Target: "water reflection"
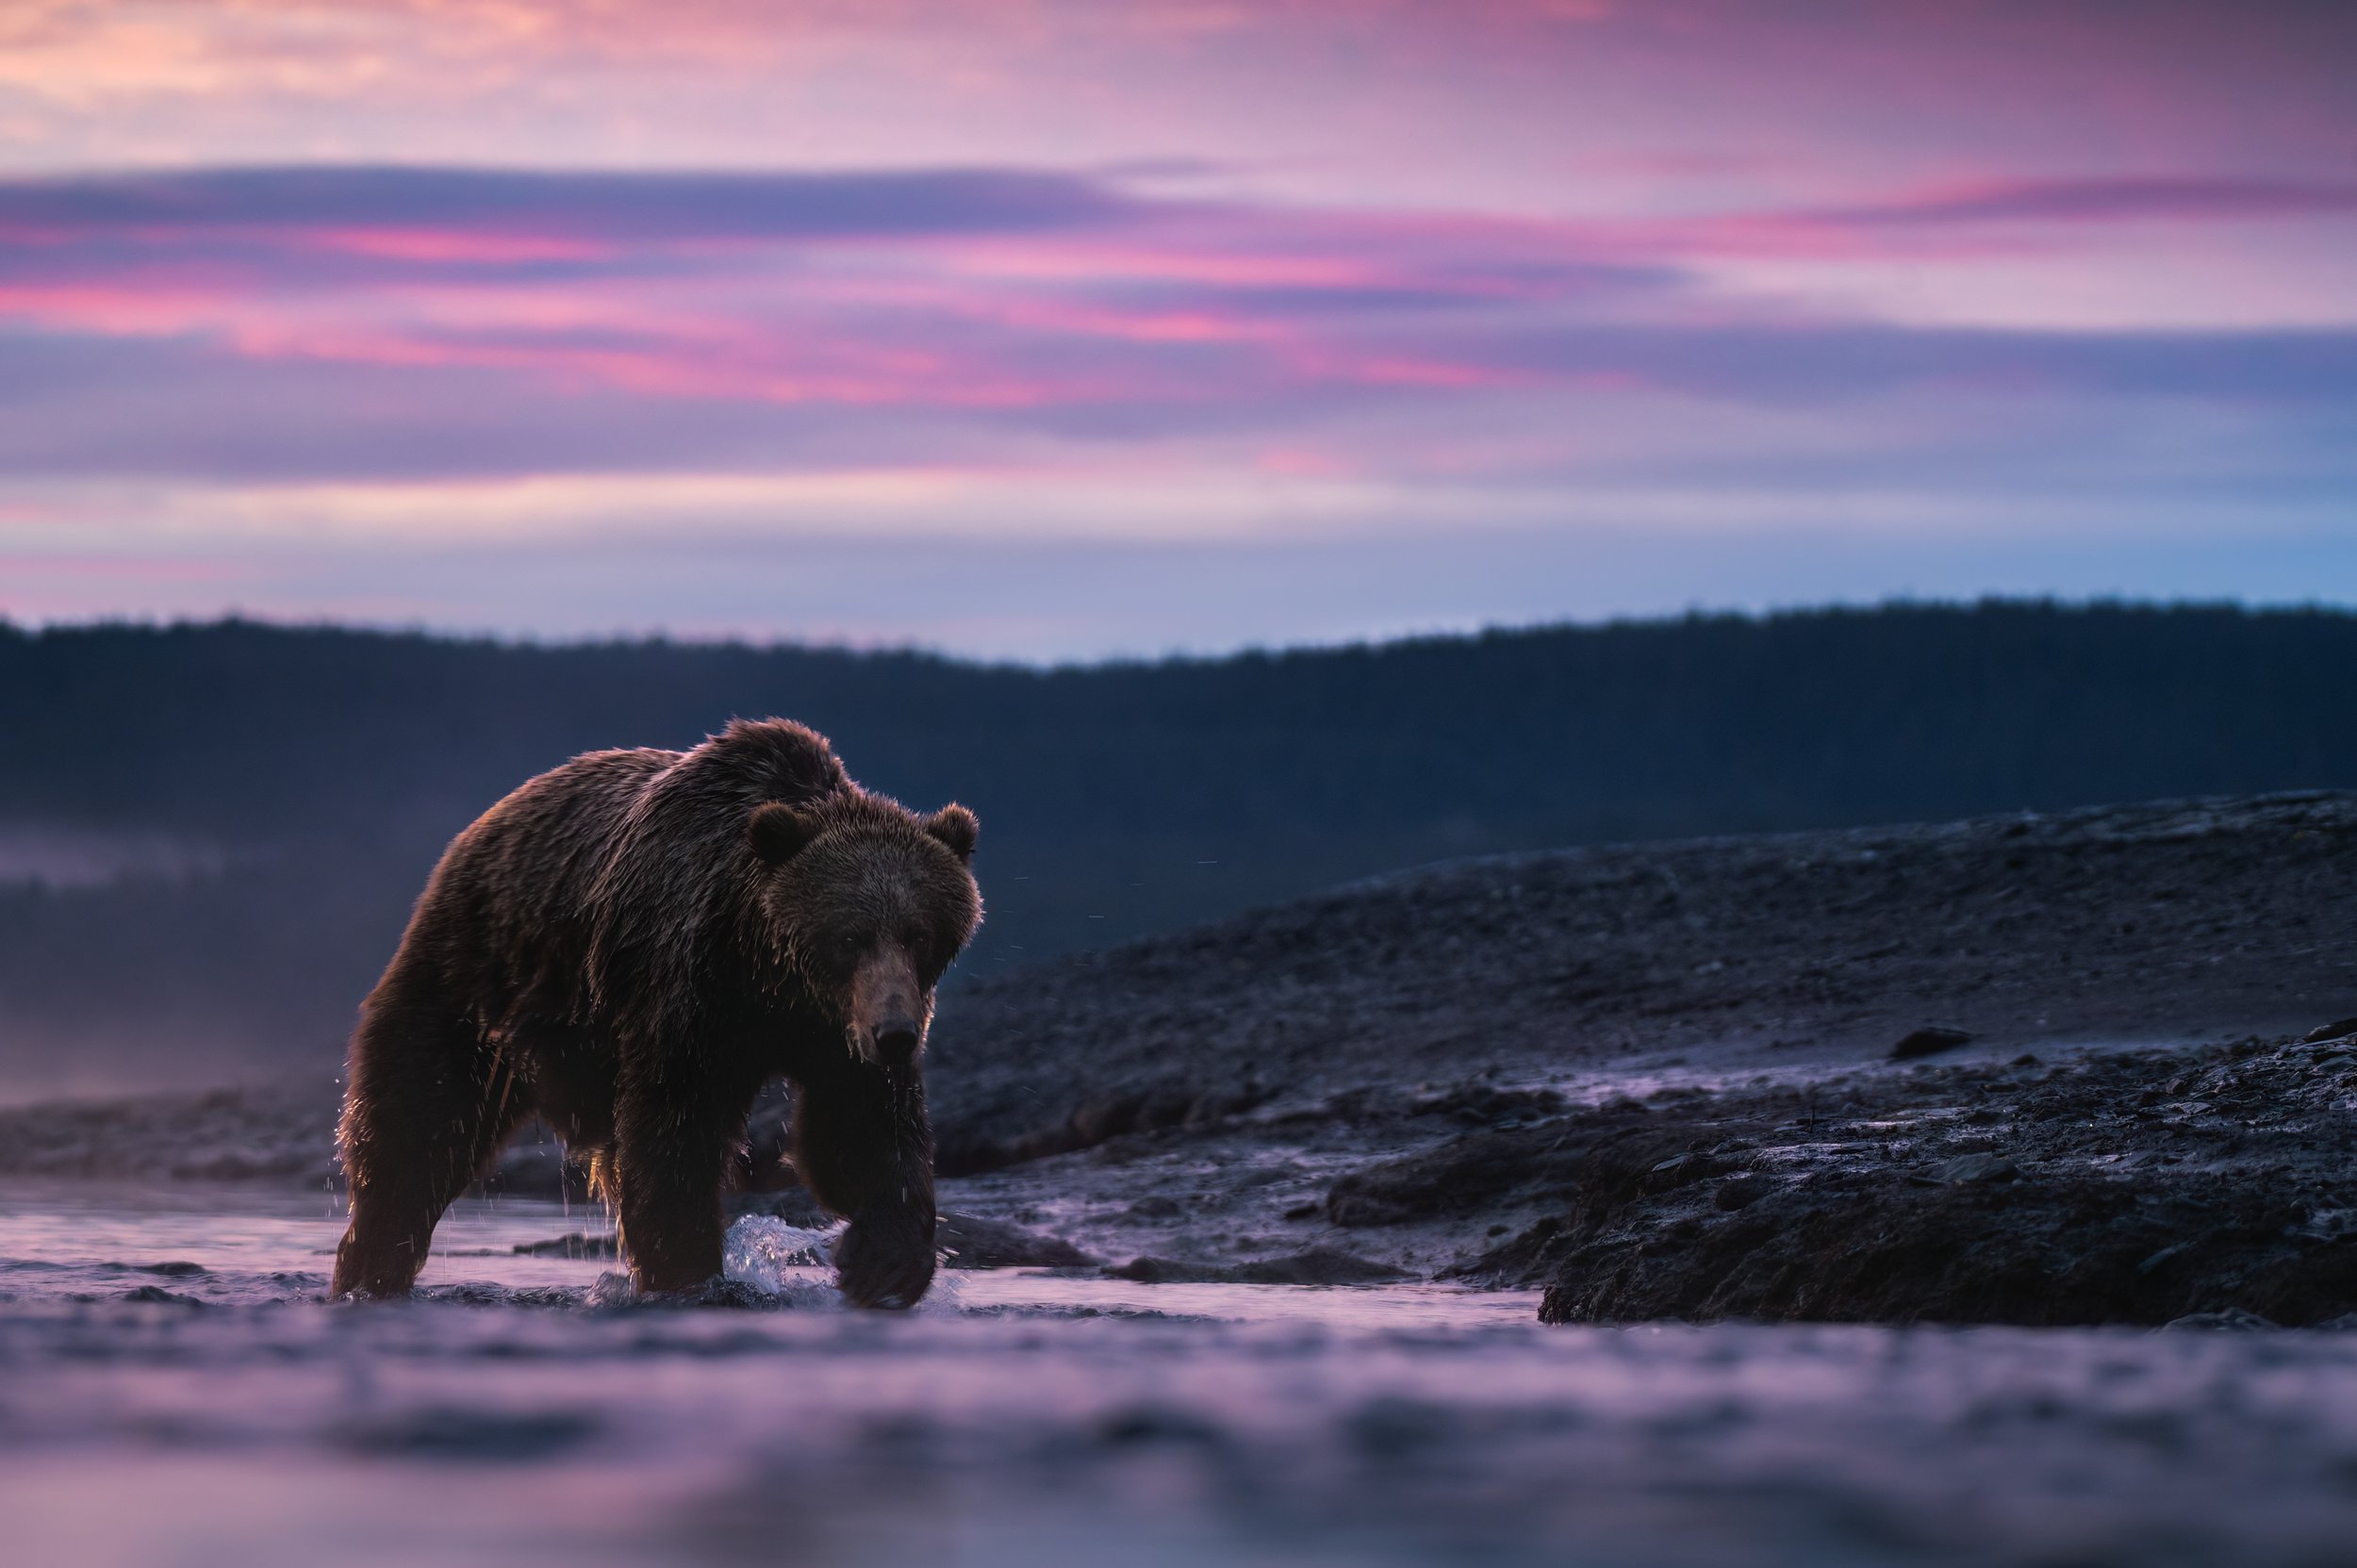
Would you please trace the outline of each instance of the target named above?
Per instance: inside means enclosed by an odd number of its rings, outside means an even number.
[[[318,1301],[339,1219],[326,1199],[161,1190],[7,1189],[0,1201],[0,1504],[17,1560],[263,1565],[302,1562],[1333,1563],[2338,1562],[2357,1523],[2357,1336],[1751,1329],[1542,1329],[1529,1298],[1410,1288],[1157,1285],[1027,1272],[949,1274],[923,1311],[894,1318],[840,1309],[807,1249],[821,1238],[768,1232],[770,1275],[732,1298],[763,1310],[623,1305],[609,1261],[519,1254],[512,1248],[598,1222],[539,1203],[468,1204],[445,1226],[418,1299],[383,1307]]]

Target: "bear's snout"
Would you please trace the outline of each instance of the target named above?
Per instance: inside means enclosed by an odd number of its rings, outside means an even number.
[[[912,958],[905,950],[888,943],[861,964],[853,982],[850,1024],[853,1048],[865,1059],[883,1066],[905,1066],[914,1061],[922,1046],[928,1010]]]
[[[905,1065],[915,1058],[921,1042],[921,1036],[915,1020],[890,1020],[879,1025],[875,1031],[874,1048],[876,1059],[883,1065]]]

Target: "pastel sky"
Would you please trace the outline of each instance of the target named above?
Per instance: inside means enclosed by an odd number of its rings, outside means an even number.
[[[2332,3],[1632,0],[1039,0],[781,5],[763,0],[14,0],[0,10],[0,613],[20,620],[245,613],[554,635],[651,631],[927,645],[996,656],[1060,658],[1621,614],[1994,592],[2357,602],[2357,7]]]

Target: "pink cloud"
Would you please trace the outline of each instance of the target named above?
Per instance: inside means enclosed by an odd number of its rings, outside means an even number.
[[[493,373],[557,394],[866,409],[1049,411],[1099,420],[1113,408],[1207,410],[1349,398],[1453,397],[1553,386],[1603,393],[1675,387],[1755,389],[1763,383],[1747,347],[1718,358],[1660,336],[1789,332],[1796,322],[1772,306],[1747,308],[1693,287],[1696,268],[1728,261],[2067,252],[2073,232],[2124,223],[2342,222],[2357,210],[2349,188],[2284,182],[2161,181],[1991,182],[1910,189],[1871,203],[1614,222],[1143,199],[1079,177],[1003,173],[715,179],[314,170],[226,172],[168,179],[0,182],[0,220],[41,228],[45,243],[0,252],[0,318],[42,333],[200,340],[246,362]],[[1946,371],[1882,356],[1923,384],[1997,385],[2047,372],[2003,359]]]
[[[1380,215],[1278,213],[1228,206],[1123,203],[1075,188],[1064,206],[1096,217],[1044,237],[1019,206],[994,234],[970,232],[997,219],[950,182],[884,184],[882,206],[838,182],[816,193],[824,211],[873,215],[868,233],[740,216],[724,203],[773,199],[760,183],[686,183],[677,198],[644,180],[628,185],[609,223],[560,181],[557,232],[535,234],[503,206],[472,221],[353,223],[355,200],[318,173],[285,190],[288,206],[327,216],[311,223],[270,204],[282,187],[262,180],[257,209],[236,180],[194,188],[197,214],[181,233],[157,225],[150,189],[0,189],[0,212],[29,207],[47,220],[54,243],[0,264],[0,312],[50,331],[206,335],[246,358],[498,370],[536,375],[562,388],[597,384],[650,396],[990,407],[1208,395],[1199,371],[1167,360],[1169,351],[1223,350],[1228,393],[1293,380],[1442,388],[1497,384],[1499,375],[1474,363],[1361,340],[1368,322],[1405,295],[1433,306],[1539,297],[1563,288],[1546,275],[1548,237],[1525,224]],[[476,207],[474,187],[413,175],[384,191],[388,202]],[[948,202],[949,227],[900,204],[903,193]],[[528,182],[508,181],[526,209],[552,199]],[[85,217],[84,241],[57,221],[59,209]],[[982,198],[1020,185],[990,175]]]
[[[613,256],[613,246],[561,236],[475,233],[462,231],[354,227],[312,229],[292,237],[292,243],[361,256],[426,263],[516,263],[544,261],[586,262]]]

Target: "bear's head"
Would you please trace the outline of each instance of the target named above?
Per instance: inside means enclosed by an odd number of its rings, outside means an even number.
[[[748,821],[748,842],[761,866],[760,904],[772,949],[803,986],[843,1022],[849,1049],[869,1062],[895,1067],[912,1063],[924,1043],[939,978],[978,929],[982,906],[969,865],[979,836],[975,815],[957,803],[922,817],[885,798],[855,790],[797,805],[772,800],[756,808]]]

